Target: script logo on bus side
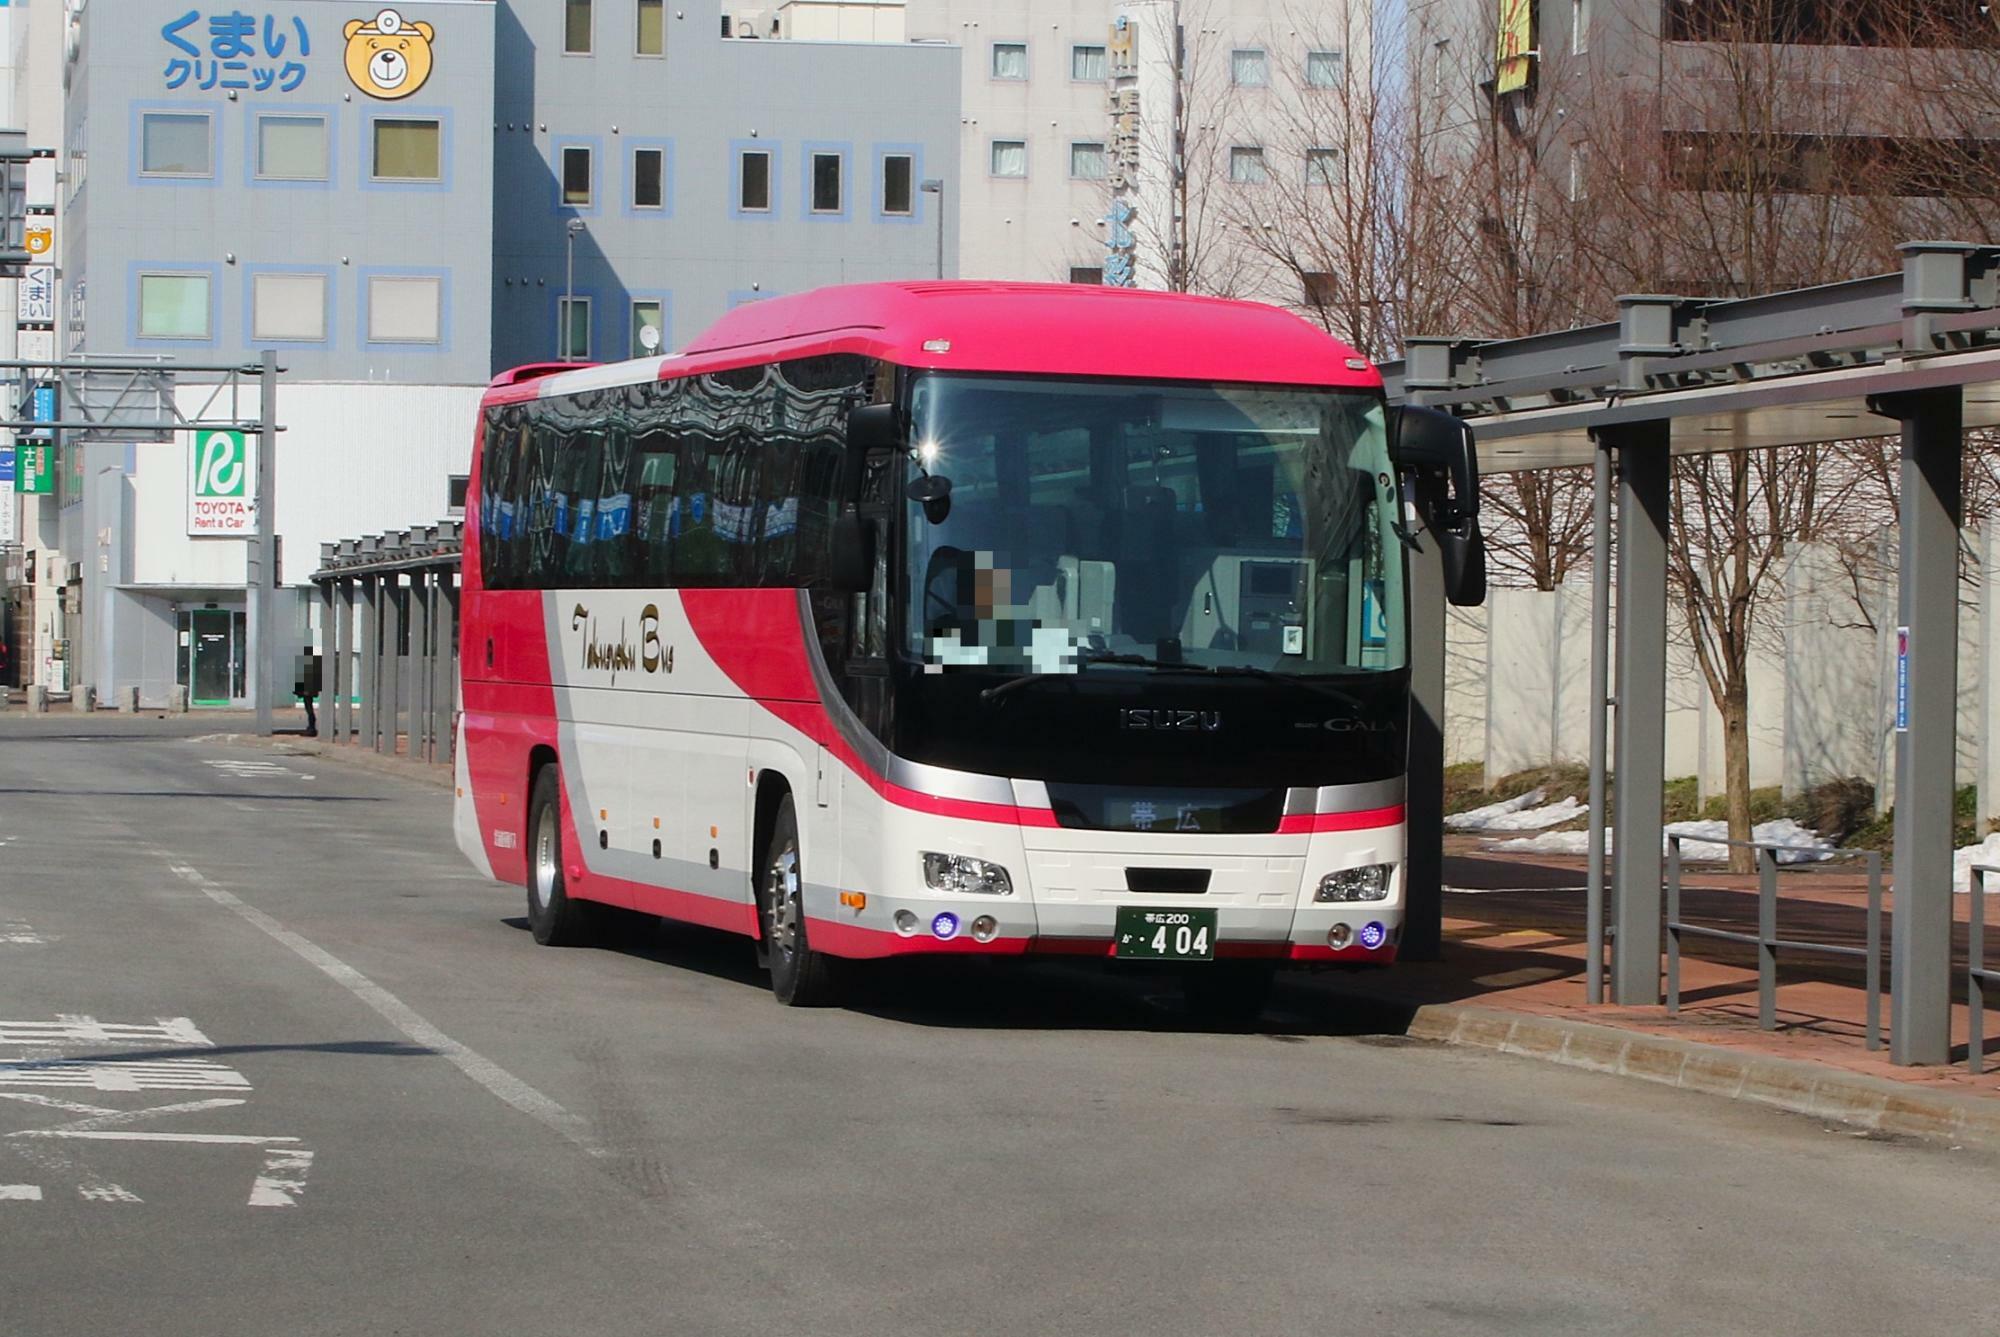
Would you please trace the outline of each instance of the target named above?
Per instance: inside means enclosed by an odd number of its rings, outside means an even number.
[[[582,665],[586,670],[610,671],[613,686],[619,672],[629,672],[637,668],[649,674],[673,672],[673,647],[662,645],[658,631],[659,615],[657,605],[648,603],[640,612],[640,641],[636,647],[629,636],[626,621],[621,617],[617,638],[608,640],[599,636],[597,620],[586,605],[574,605],[571,623],[571,631],[583,630]]]

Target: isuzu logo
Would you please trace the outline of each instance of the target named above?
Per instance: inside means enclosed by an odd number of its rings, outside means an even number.
[[[1148,708],[1120,708],[1120,725],[1123,729],[1140,731],[1217,732],[1222,726],[1220,712]]]

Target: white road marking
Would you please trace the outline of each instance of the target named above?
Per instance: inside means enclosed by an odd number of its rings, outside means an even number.
[[[79,1186],[78,1192],[80,1197],[87,1201],[104,1201],[124,1203],[139,1203],[143,1201],[139,1196],[116,1184],[105,1182]]]
[[[59,1015],[55,1022],[22,1022],[0,1021],[0,1044],[23,1045],[142,1045],[213,1048],[213,1043],[187,1018],[156,1018],[152,1025],[101,1022],[91,1016]]]
[[[24,1130],[8,1135],[12,1137],[58,1134],[71,1135],[118,1126],[164,1115],[201,1112],[244,1105],[246,1101],[239,1098],[220,1098],[182,1102],[133,1110],[119,1110],[75,1104],[33,1094],[0,1092],[0,1098],[64,1109],[68,1112],[85,1112],[92,1116],[69,1123],[42,1129]]]
[[[94,1062],[86,1059],[62,1059],[0,1064],[0,1086],[86,1087],[109,1092],[171,1090],[250,1089],[251,1084],[239,1071],[211,1061],[190,1059],[176,1060]]]
[[[19,1184],[0,1184],[0,1201],[42,1201],[42,1188],[37,1185]]]
[[[29,925],[19,921],[0,922],[0,945],[44,945],[47,941]]]
[[[262,1172],[254,1179],[247,1205],[253,1207],[285,1207],[297,1205],[297,1196],[304,1193],[306,1176],[311,1166],[314,1152],[302,1149],[274,1149],[266,1153]]]
[[[251,779],[264,779],[281,777],[310,781],[314,779],[314,775],[295,772],[284,766],[275,762],[236,759],[207,759],[204,764],[238,778]]]
[[[175,874],[304,959],[378,1013],[413,1042],[437,1052],[496,1098],[543,1124],[595,1158],[609,1154],[592,1136],[587,1123],[551,1098],[437,1028],[400,999],[346,963],[262,911],[250,905],[163,851],[155,851]]]
[[[19,1130],[9,1137],[53,1138],[110,1141],[170,1143],[214,1145],[264,1145],[297,1144],[301,1139],[291,1136],[157,1132],[80,1129],[69,1125],[55,1128]]]

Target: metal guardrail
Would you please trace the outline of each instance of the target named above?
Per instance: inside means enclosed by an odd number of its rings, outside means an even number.
[[[1863,959],[1866,994],[1866,1046],[1870,1051],[1881,1049],[1882,856],[1879,851],[1829,851],[1813,848],[1815,855],[1864,860],[1868,870],[1868,897],[1865,948],[1779,937],[1777,927],[1777,855],[1788,850],[1805,848],[1765,842],[1748,842],[1668,833],[1667,932],[1667,1010],[1670,1016],[1679,1014],[1681,940],[1684,935],[1755,946],[1758,954],[1759,1026],[1764,1031],[1776,1030],[1777,961],[1780,950]],[[1683,922],[1681,915],[1682,867],[1681,841],[1755,849],[1759,861],[1758,930],[1755,935]]]
[[[1972,1074],[1981,1074],[1984,1069],[1984,1053],[1983,1015],[1985,1000],[1985,986],[1989,983],[2000,984],[2000,971],[1986,969],[1984,951],[1984,917],[1985,875],[1990,872],[2000,873],[2000,866],[1974,865],[1971,870],[1967,968],[1968,1030],[1967,1067]]]

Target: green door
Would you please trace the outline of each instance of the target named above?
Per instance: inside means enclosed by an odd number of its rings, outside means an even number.
[[[191,614],[190,654],[192,659],[190,703],[199,706],[229,706],[234,654],[231,615],[228,610],[194,610]]]

